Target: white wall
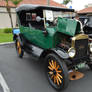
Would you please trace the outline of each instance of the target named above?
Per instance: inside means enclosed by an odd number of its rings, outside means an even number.
[[[9,16],[5,7],[0,7],[0,28],[8,28],[6,27],[10,28],[11,26],[11,24]],[[16,25],[16,17],[15,8],[12,8],[11,10],[12,14],[11,12],[12,15],[13,23],[14,28]]]

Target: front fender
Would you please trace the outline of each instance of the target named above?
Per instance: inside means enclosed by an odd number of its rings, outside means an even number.
[[[69,57],[68,53],[63,50],[63,49],[58,48],[56,49],[52,49],[57,55],[63,59],[68,59]]]
[[[57,55],[61,58],[64,59],[68,59],[69,57],[68,53],[63,50],[64,49],[58,48],[53,48],[55,49],[51,49],[45,50],[43,51],[40,57],[44,58],[46,56],[51,53],[55,53]]]

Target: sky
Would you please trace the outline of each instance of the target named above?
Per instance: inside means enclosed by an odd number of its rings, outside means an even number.
[[[92,0],[72,0],[72,4],[70,3],[66,6],[70,7],[68,6],[72,5],[72,8],[76,10],[80,10],[86,7],[84,6],[91,3],[92,5]],[[53,0],[60,3],[62,3],[63,0]]]

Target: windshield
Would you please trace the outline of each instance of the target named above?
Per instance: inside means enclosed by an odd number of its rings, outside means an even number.
[[[45,10],[45,16],[46,22],[46,26],[55,26],[57,23],[57,19],[58,17],[65,18],[72,18],[76,15],[75,14],[74,12],[67,12],[57,11]]]

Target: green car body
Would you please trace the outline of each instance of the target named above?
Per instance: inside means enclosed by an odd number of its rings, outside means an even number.
[[[49,35],[45,36],[44,37],[43,30],[36,29],[28,27],[20,26],[20,30],[21,34],[23,34],[25,37],[27,39],[32,43],[36,45],[41,48],[45,49],[56,48],[57,44],[60,43],[60,38],[59,40],[60,33],[61,33],[71,36],[75,36],[76,31],[76,29],[78,33],[81,31],[80,26],[80,24],[75,20],[63,18],[58,17],[60,18],[58,18],[58,22],[57,26],[53,27],[47,27],[46,30],[48,33],[48,34]]]

